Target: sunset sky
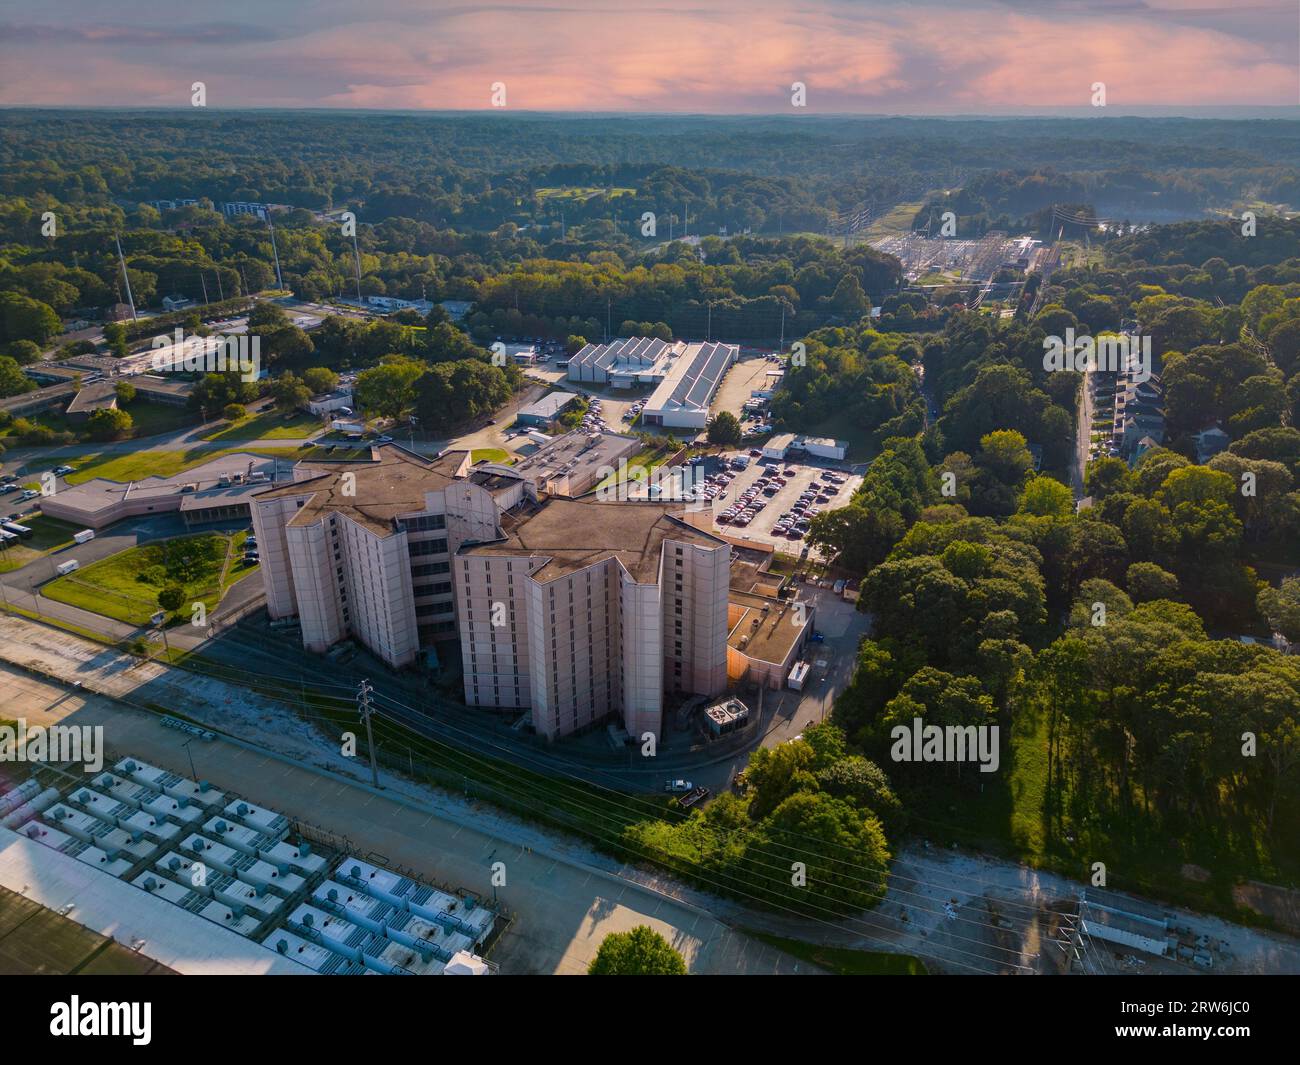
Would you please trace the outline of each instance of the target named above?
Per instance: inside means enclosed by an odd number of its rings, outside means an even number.
[[[791,113],[790,83],[807,83],[807,113],[972,113],[1088,106],[1093,82],[1105,82],[1110,111],[1144,107],[1295,106],[1300,99],[1300,1],[1245,0],[1239,5],[1203,0],[656,0],[641,5],[613,0],[518,0],[504,4],[474,4],[445,0],[225,0],[213,5],[157,0],[0,0],[0,105],[154,107],[189,107],[191,82],[205,82],[209,107],[305,107],[444,110],[491,108],[491,84],[503,81],[511,110]]]

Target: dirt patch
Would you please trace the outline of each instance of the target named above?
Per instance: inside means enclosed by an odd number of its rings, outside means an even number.
[[[1284,888],[1255,881],[1248,881],[1237,885],[1233,889],[1233,899],[1240,905],[1272,919],[1279,925],[1300,933],[1300,891]]]

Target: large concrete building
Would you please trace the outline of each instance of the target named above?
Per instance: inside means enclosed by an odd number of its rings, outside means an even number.
[[[503,518],[502,534],[495,541],[463,546],[454,563],[467,703],[474,706],[531,707],[535,731],[549,738],[571,734],[615,715],[633,737],[660,733],[664,691],[715,695],[726,688],[730,546],[678,519],[671,507],[649,503],[614,503],[555,498]]]
[[[534,482],[494,463],[471,466],[469,452],[448,452],[430,462],[391,445],[376,449],[378,462],[300,466],[294,482],[266,489],[254,497],[252,513],[271,618],[299,617],[305,647],[319,652],[352,637],[398,669],[436,641],[460,637],[466,700],[470,706],[530,709],[535,730],[549,739],[569,735],[608,719],[618,719],[632,736],[660,732],[665,691],[714,695],[727,687],[730,545],[680,520],[680,507],[649,503],[612,503],[539,495]]]
[[[398,668],[415,662],[421,647],[455,634],[455,614],[450,573],[451,558],[464,541],[495,538],[499,513],[523,499],[523,481],[500,473],[470,470],[470,452],[449,452],[430,462],[394,446],[376,448],[377,462],[306,464],[295,469],[296,480],[258,493],[252,505],[252,522],[258,541],[269,615],[273,618],[299,617],[304,647],[321,652],[343,640],[355,637],[388,665]]]

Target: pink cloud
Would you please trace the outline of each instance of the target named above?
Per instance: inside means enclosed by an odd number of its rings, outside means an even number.
[[[156,28],[90,24],[73,35],[20,27],[0,45],[0,104],[184,106],[193,79],[207,82],[211,106],[299,106],[455,109],[488,109],[492,82],[505,82],[511,109],[588,111],[789,112],[791,81],[807,83],[809,112],[968,110],[1087,105],[1093,81],[1105,81],[1110,105],[1294,105],[1300,92],[1294,4],[1266,3],[1240,12],[1210,2],[1094,4],[924,3],[849,3],[844,0],[705,0],[668,0],[637,10],[611,0],[519,0],[507,6],[470,8],[383,0],[362,8],[329,5],[311,22],[273,21],[262,34],[248,24],[173,26],[170,41],[158,41]]]

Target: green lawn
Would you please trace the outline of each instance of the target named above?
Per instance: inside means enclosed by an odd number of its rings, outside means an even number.
[[[45,597],[134,625],[144,625],[159,608],[156,596],[167,584],[178,583],[185,589],[185,605],[179,613],[187,620],[192,602],[202,601],[211,613],[230,584],[251,571],[239,564],[245,531],[237,534],[204,533],[128,549],[48,583],[41,589]]]
[[[170,476],[212,459],[241,452],[246,449],[235,447],[225,448],[206,446],[174,451],[141,451],[125,454],[98,453],[76,460],[77,470],[66,477],[67,483],[75,485],[99,477],[120,481],[134,481],[153,476]],[[251,453],[269,457],[297,457],[298,451],[291,447],[262,447]]]
[[[664,463],[672,452],[657,448],[648,448],[636,454],[627,460],[626,469],[629,479],[633,477],[637,469],[643,469],[647,474]],[[597,486],[597,490],[611,487],[618,482],[619,475],[617,470],[606,478]]]
[[[495,448],[480,448],[471,450],[471,462],[477,463],[483,461],[508,464],[514,461],[509,453],[503,449]]]
[[[137,399],[126,408],[134,423],[133,437],[142,438],[172,432],[198,423],[198,416],[186,407],[145,401]]]
[[[248,416],[236,422],[223,425],[204,434],[203,439],[215,442],[232,442],[262,439],[299,439],[308,437],[321,430],[322,426],[320,420],[314,416],[297,412],[286,415],[272,408],[264,413]]]
[[[791,955],[810,962],[837,975],[926,975],[927,971],[921,961],[913,956],[864,951],[811,944],[766,933],[743,929],[744,934]]]

